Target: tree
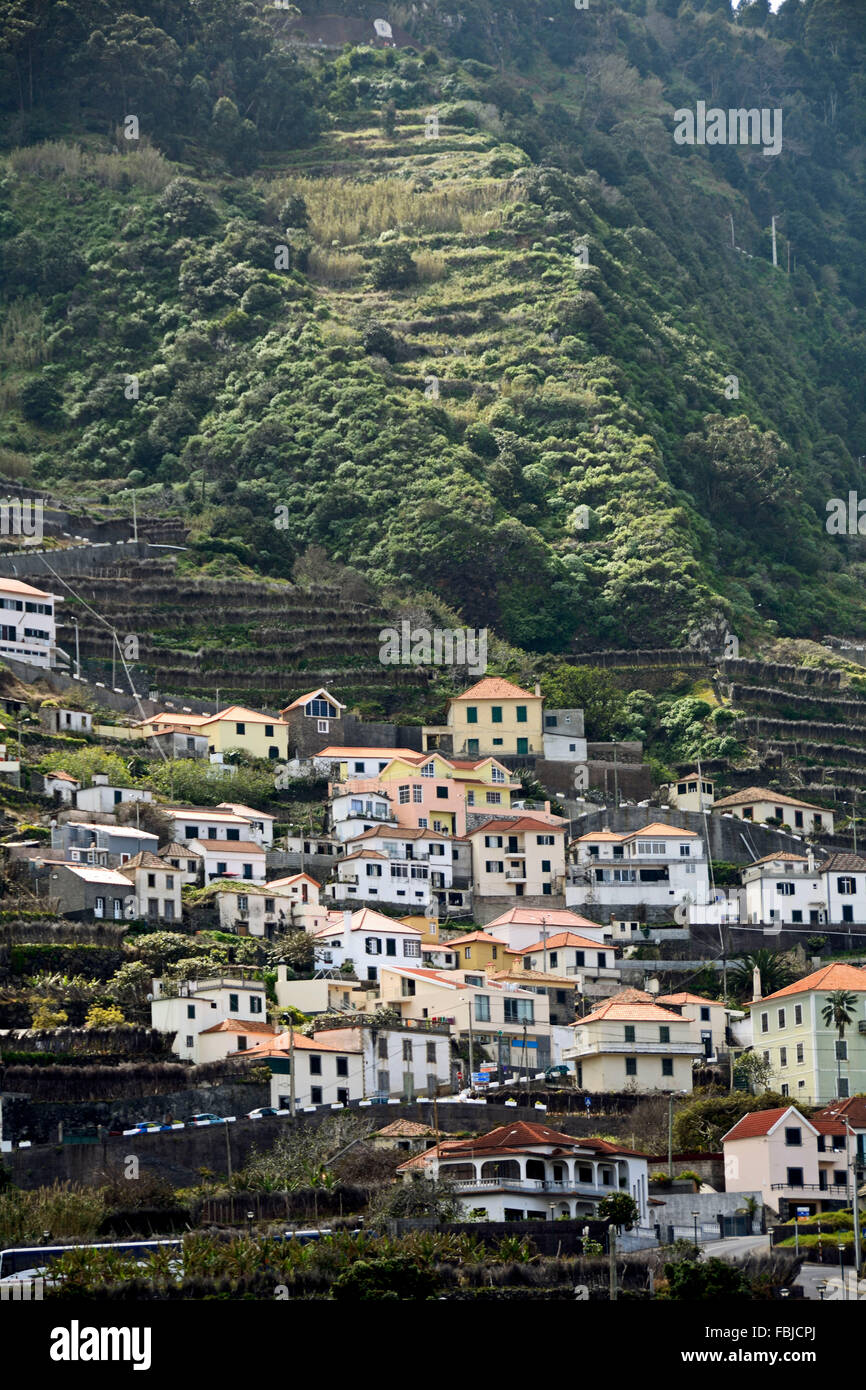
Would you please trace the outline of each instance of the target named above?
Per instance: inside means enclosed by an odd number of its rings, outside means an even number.
[[[752,1293],[749,1281],[737,1266],[714,1257],[705,1262],[686,1259],[664,1265],[664,1272],[667,1288],[659,1292],[659,1297],[672,1300],[693,1301],[745,1301],[751,1299]]]
[[[741,1054],[734,1066],[734,1082],[751,1092],[756,1094],[767,1089],[772,1071],[772,1063],[756,1052],[752,1051]]]
[[[383,131],[386,135],[391,136],[394,134],[396,127],[396,117],[397,115],[396,106],[393,100],[389,100],[382,108],[380,118],[380,124]]]
[[[88,1010],[85,1020],[85,1028],[105,1028],[119,1026],[125,1022],[122,1010],[115,1005],[101,1006],[93,1003]]]
[[[147,995],[152,991],[152,972],[144,960],[125,962],[106,983],[106,993],[119,1004],[126,1006],[129,1012],[145,1017],[149,1016]]]
[[[858,1004],[857,996],[853,992],[842,990],[837,990],[825,997],[825,1004],[821,1011],[821,1017],[826,1027],[836,1028],[837,1040],[835,1049],[837,1068],[837,1096],[841,1096],[841,1044],[844,1038],[846,1028],[853,1023]]]
[[[332,1296],[338,1300],[422,1300],[431,1298],[437,1286],[436,1273],[425,1263],[421,1263],[414,1256],[394,1255],[355,1261],[337,1277],[331,1285]]]
[[[618,721],[623,713],[624,695],[605,670],[596,667],[562,665],[551,674],[541,678],[542,691],[547,707],[584,709],[586,737],[592,740],[606,740],[614,737]]]
[[[413,1174],[409,1181],[403,1181],[386,1190],[371,1207],[369,1221],[372,1226],[381,1226],[393,1219],[431,1218],[441,1222],[459,1219],[462,1209],[454,1188],[446,1179]]]
[[[740,1091],[730,1094],[704,1095],[682,1107],[674,1116],[673,1137],[676,1148],[681,1151],[719,1152],[722,1137],[745,1114],[786,1105],[785,1099],[772,1092],[765,1092],[760,1097]]]
[[[172,822],[162,809],[154,802],[127,801],[120,804],[115,811],[117,823],[123,825],[134,825],[143,831],[157,835],[160,845],[166,845],[172,841]]]
[[[47,1001],[40,1004],[38,1008],[33,1012],[31,1025],[32,1029],[45,1030],[53,1030],[68,1023],[68,1015],[64,1010],[53,1010]]]
[[[62,398],[60,393],[45,377],[39,377],[24,384],[19,392],[19,405],[25,419],[38,425],[51,426],[61,423],[63,417],[62,408]]]
[[[283,228],[306,229],[309,224],[309,213],[305,199],[300,194],[290,194],[283,203],[279,215],[280,224]]]
[[[762,997],[772,994],[792,983],[796,975],[784,952],[759,949],[751,953],[745,953],[732,964],[732,970],[729,977],[734,993],[741,999],[752,997],[753,985],[753,975],[755,968],[759,969]]]
[[[384,246],[373,266],[372,281],[376,289],[398,289],[407,287],[417,282],[417,267],[407,247],[391,242]]]
[[[598,1205],[598,1215],[600,1219],[608,1221],[619,1230],[625,1229],[630,1230],[637,1222],[639,1218],[639,1209],[635,1200],[631,1195],[625,1192],[620,1192],[607,1195]]]
[[[304,977],[311,974],[314,966],[315,950],[313,937],[302,929],[288,932],[274,941],[271,956],[277,963],[289,966],[296,976]]]

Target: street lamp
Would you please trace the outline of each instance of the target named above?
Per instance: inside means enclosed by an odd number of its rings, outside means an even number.
[[[701,1213],[697,1210],[693,1210],[692,1214],[694,1222],[694,1241],[696,1253],[697,1255],[699,1253],[698,1234],[698,1218]]]
[[[248,1227],[248,1235],[251,1240],[252,1237],[252,1226],[254,1219],[255,1213],[249,1210],[246,1215],[247,1219]]]
[[[841,1288],[841,1296],[843,1300],[847,1300],[847,1292],[845,1280],[844,1265],[843,1263],[844,1245],[840,1240],[838,1244]]]

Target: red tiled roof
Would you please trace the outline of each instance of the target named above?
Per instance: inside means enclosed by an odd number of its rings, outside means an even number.
[[[564,825],[545,820],[533,819],[530,813],[516,818],[495,820],[486,822],[472,831],[468,831],[464,839],[469,839],[480,833],[491,834],[508,833],[512,834],[537,832],[559,834],[564,833]]]
[[[687,1003],[692,1003],[707,1006],[725,1007],[723,1002],[696,995],[687,991],[656,997],[656,1002],[680,1005]]]
[[[228,1019],[201,1031],[201,1034],[228,1033],[234,1033],[243,1035],[254,1033],[276,1036],[276,1031],[273,1025],[265,1022]]]
[[[810,803],[769,789],[752,786],[715,801],[713,809],[729,806],[750,804],[757,802],[772,803],[798,807],[820,812],[825,809]]]
[[[619,1021],[682,1023],[689,1022],[680,1016],[655,1004],[638,1001],[632,1002],[614,998],[606,1001],[590,1014],[577,1020],[575,1026],[581,1026],[588,1023],[608,1019]]]
[[[542,698],[515,685],[506,679],[498,677],[485,677],[460,695],[452,698],[451,702],[476,699],[518,699],[541,700]]]
[[[548,950],[565,947],[588,948],[598,950],[615,952],[616,948],[613,944],[591,939],[566,931],[557,934],[547,939],[546,946]],[[540,940],[532,945],[521,949],[519,954],[526,955],[543,951],[545,943]]]
[[[730,1140],[737,1140],[765,1136],[778,1124],[782,1117],[792,1112],[796,1115],[798,1119],[803,1119],[792,1105],[786,1107],[755,1111],[745,1114],[723,1137],[723,1142]]]
[[[838,990],[853,991],[866,991],[866,970],[839,962],[832,962],[800,980],[773,993],[754,1003],[759,1004],[781,997],[818,990],[834,991]]]

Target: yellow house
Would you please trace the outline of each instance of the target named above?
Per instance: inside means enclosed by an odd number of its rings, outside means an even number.
[[[452,751],[457,756],[474,757],[481,755],[543,755],[542,698],[539,688],[533,693],[524,690],[503,678],[486,676],[465,692],[449,701],[446,726],[424,729],[425,745],[428,749],[434,746],[436,738],[442,734],[450,734]]]
[[[486,970],[488,966],[508,970],[516,955],[505,944],[484,932],[476,931],[450,940],[448,944],[457,957],[457,969]]]
[[[521,817],[490,820],[468,832],[464,838],[472,844],[474,894],[476,902],[487,897],[562,897],[565,879],[565,827],[558,817],[555,824],[526,815]]]
[[[256,758],[287,761],[288,757],[288,725],[285,720],[234,704],[212,716],[183,714],[181,722],[192,730],[208,736],[210,753],[225,753],[231,750],[241,750]],[[138,726],[144,735],[155,733],[168,726],[177,726],[180,717],[175,711],[155,715]]]
[[[591,1091],[618,1092],[627,1091],[692,1091],[692,1061],[704,1052],[699,1042],[692,1041],[690,1020],[652,1003],[619,1001],[614,997],[574,1024],[574,1046],[563,1050],[563,1059],[574,1061],[578,1087]]]

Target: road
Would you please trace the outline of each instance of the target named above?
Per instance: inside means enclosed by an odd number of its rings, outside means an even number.
[[[715,1257],[729,1259],[737,1259],[753,1253],[765,1253],[769,1251],[769,1236],[765,1234],[752,1235],[726,1238],[718,1240],[710,1239],[699,1243],[705,1258]]]
[[[823,1297],[824,1301],[844,1301],[842,1295],[842,1283],[839,1269],[826,1264],[804,1263],[796,1282],[803,1285],[805,1299],[817,1301]],[[851,1268],[845,1270],[848,1300],[854,1301],[854,1274]],[[861,1279],[857,1301],[866,1302],[866,1280]]]

